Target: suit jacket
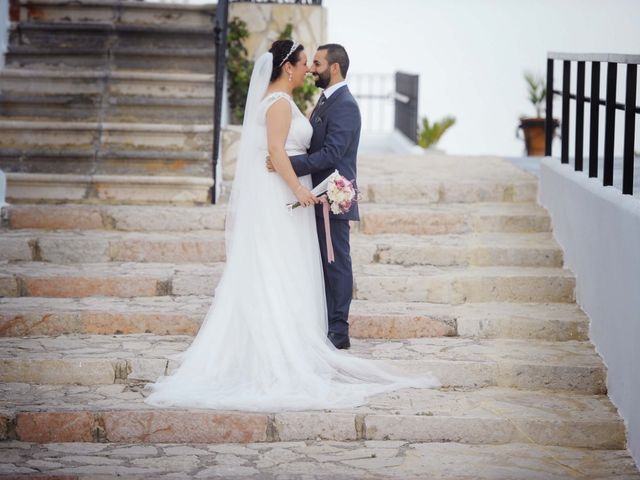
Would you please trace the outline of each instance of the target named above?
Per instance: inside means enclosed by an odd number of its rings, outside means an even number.
[[[337,169],[347,180],[353,180],[356,187],[356,161],[361,129],[361,118],[358,105],[347,86],[343,86],[336,91],[321,105],[317,107],[311,118],[313,133],[308,154],[294,156],[290,157],[293,168],[298,176],[311,174],[314,187]],[[350,211],[344,214],[336,215],[330,212],[331,220],[359,220],[358,203],[354,202]],[[316,205],[316,216],[322,216],[322,205]]]

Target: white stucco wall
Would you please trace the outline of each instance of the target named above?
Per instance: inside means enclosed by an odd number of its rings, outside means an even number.
[[[627,426],[629,448],[636,463],[640,465],[640,200],[623,194],[615,187],[602,187],[602,179],[589,179],[586,174],[575,172],[572,166],[561,164],[557,158],[545,158],[541,160],[539,195],[539,202],[549,211],[552,218],[554,234],[564,251],[566,266],[575,273],[577,281],[576,300],[590,318],[590,337],[607,366],[607,385],[610,398],[618,408]]]

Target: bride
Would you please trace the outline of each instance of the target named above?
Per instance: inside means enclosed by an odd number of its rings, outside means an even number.
[[[152,391],[144,401],[151,405],[257,411],[275,411],[355,407],[365,403],[368,396],[386,391],[410,387],[438,387],[438,381],[429,374],[409,378],[374,360],[365,360],[336,349],[327,338],[327,320],[322,267],[313,208],[300,208],[290,211],[284,206],[297,200],[307,207],[319,201],[311,192],[311,176],[297,178],[288,157],[306,152],[313,134],[311,125],[292,100],[292,89],[302,85],[308,71],[306,53],[287,40],[274,42],[270,50],[256,61],[251,79],[246,105],[235,178],[227,211],[226,230],[226,267],[215,292],[215,296],[195,339],[181,357],[181,364],[172,375],[162,377],[147,387]],[[278,174],[270,174],[263,165],[268,153]]]

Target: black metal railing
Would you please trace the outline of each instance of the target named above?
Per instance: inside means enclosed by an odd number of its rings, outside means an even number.
[[[214,30],[215,38],[215,74],[213,125],[212,169],[213,185],[211,189],[211,203],[216,204],[217,178],[217,167],[220,155],[221,125],[222,127],[222,106],[224,93],[224,81],[226,66],[226,59],[228,24],[228,0],[218,0],[216,8],[216,21]]]
[[[417,143],[419,75],[397,72],[393,74],[378,74],[374,73],[350,74],[348,78],[350,89],[358,101],[362,116],[362,131],[369,133],[383,133],[390,132],[395,129],[401,132],[412,142]]]
[[[395,78],[396,82],[395,103],[395,128],[402,132],[408,138],[413,142],[417,144],[418,134],[418,105],[419,75],[396,72]]]
[[[545,156],[551,156],[554,129],[553,110],[553,99],[555,94],[562,97],[561,130],[561,163],[569,163],[570,100],[575,100],[575,131],[574,162],[576,171],[583,171],[584,156],[583,147],[584,141],[585,103],[590,103],[589,120],[589,136],[588,171],[589,177],[598,177],[599,133],[599,125],[600,105],[605,107],[605,121],[603,167],[603,186],[613,185],[614,160],[615,110],[624,110],[624,135],[622,181],[622,193],[633,195],[635,145],[636,115],[640,113],[640,107],[636,105],[637,75],[637,68],[640,61],[640,55],[596,54],[577,54],[550,52],[547,57],[547,80],[545,138]],[[617,74],[619,64],[626,64],[625,103],[616,102]],[[562,90],[553,89],[555,60],[563,61]],[[600,99],[601,63],[606,63],[606,99]],[[577,74],[576,93],[571,93],[571,72],[572,62],[577,62]],[[591,64],[591,77],[590,96],[585,95],[586,62]]]

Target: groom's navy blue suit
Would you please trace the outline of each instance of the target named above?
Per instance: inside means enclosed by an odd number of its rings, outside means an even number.
[[[322,103],[319,102],[310,119],[313,127],[313,133],[308,154],[290,157],[294,171],[299,176],[311,174],[314,187],[337,169],[341,175],[350,180],[356,180],[356,160],[361,128],[361,119],[358,105],[346,85],[339,88]],[[350,220],[359,220],[358,204],[354,203],[350,211],[341,215],[330,214],[330,229],[335,258],[335,263],[328,264],[324,225],[321,205],[316,205],[316,215],[317,229],[323,265],[328,315],[328,331],[341,335],[348,335],[348,319],[350,304],[352,299],[353,279],[349,240]]]

